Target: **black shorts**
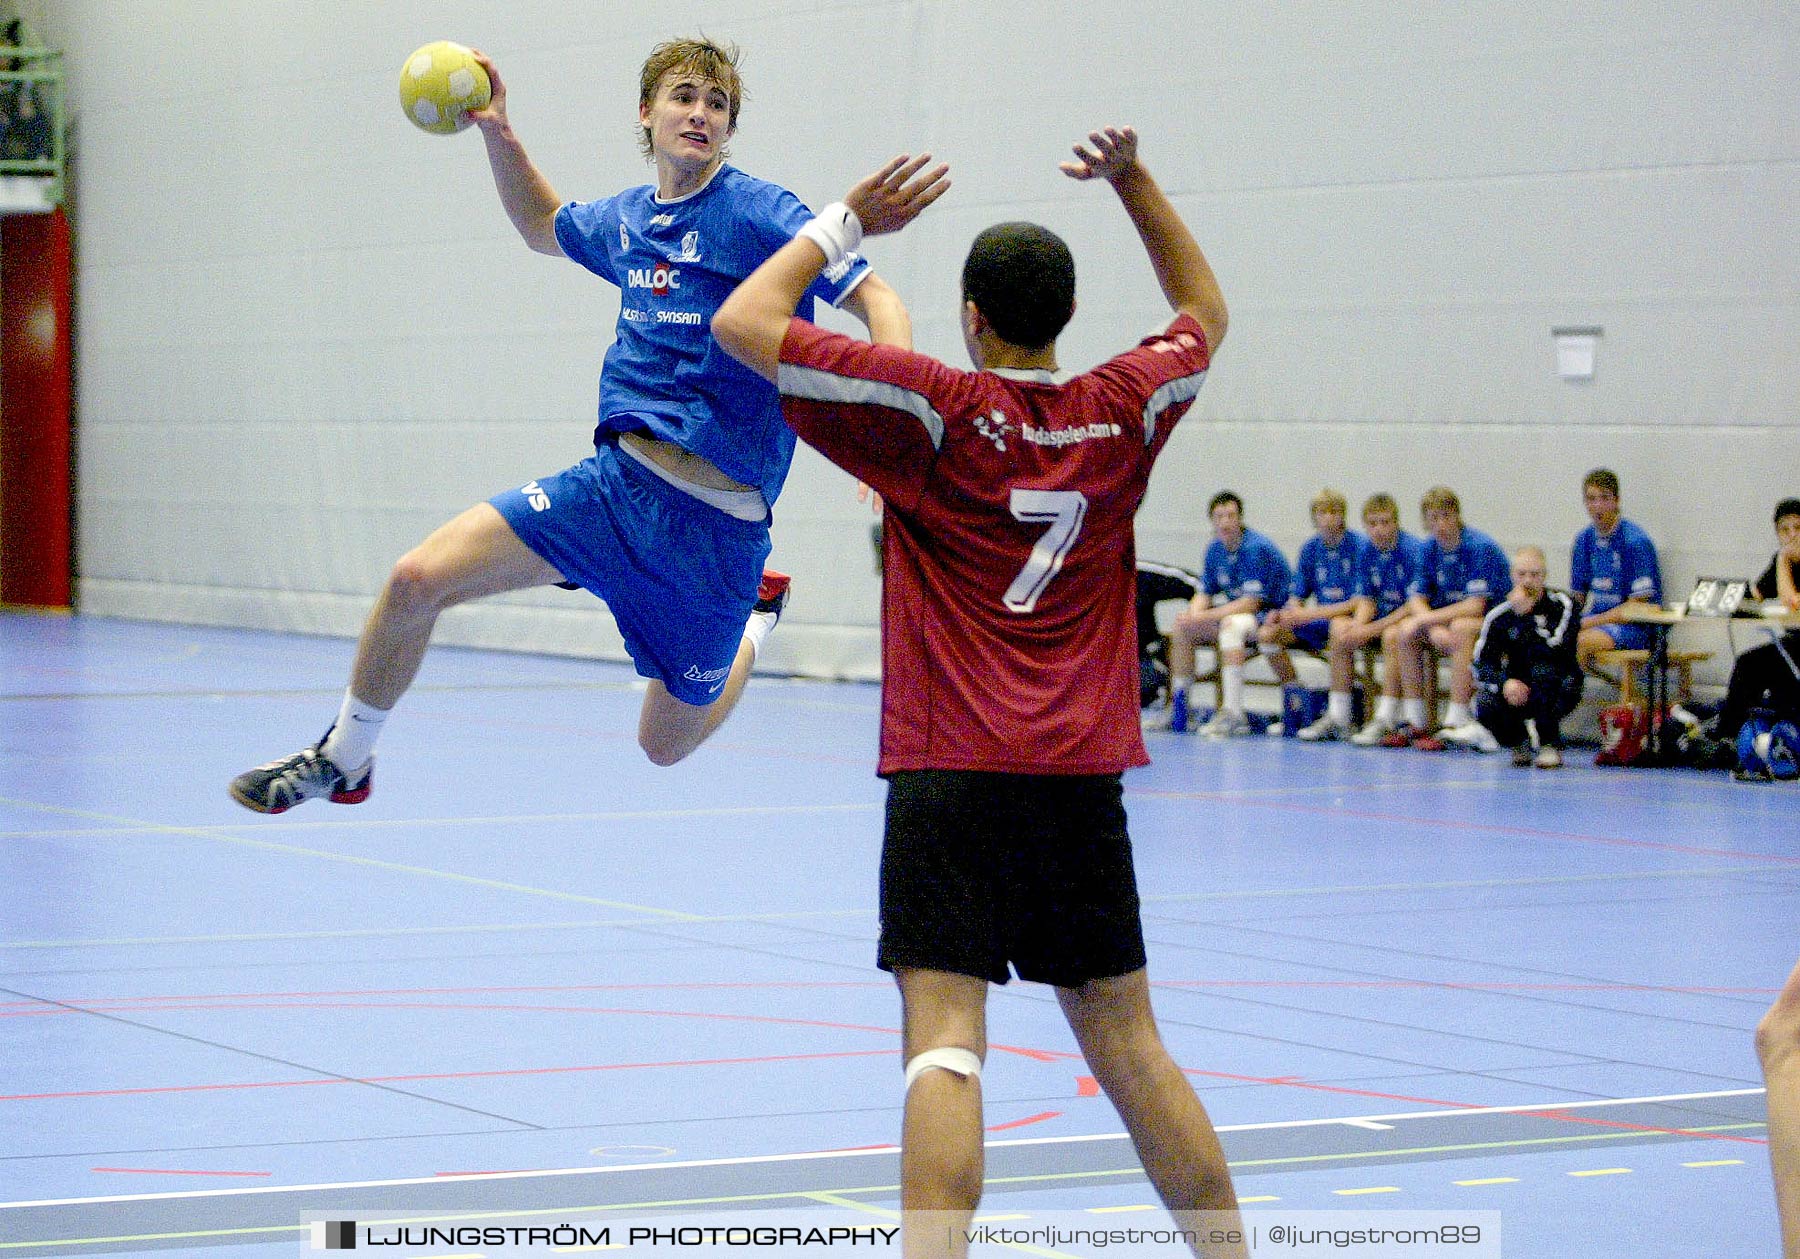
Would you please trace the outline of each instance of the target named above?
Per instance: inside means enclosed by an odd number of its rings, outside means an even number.
[[[880,891],[881,933],[877,961],[881,969],[916,968],[958,973],[1005,984],[1011,967],[1021,979],[1067,987],[1130,973],[1146,964],[1120,775],[1068,776],[920,770],[896,772],[889,779]]]

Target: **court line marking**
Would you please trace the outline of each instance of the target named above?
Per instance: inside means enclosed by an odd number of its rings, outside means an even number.
[[[1520,1113],[1690,1101],[1765,1094],[1762,1087],[1681,1094],[1422,1111],[1361,1116],[1279,1121],[1219,1126],[1219,1133],[1344,1125],[1354,1120],[1378,1122]],[[488,1173],[458,1178],[458,1183],[626,1173],[631,1172],[775,1164],[894,1154],[897,1147],[882,1146],[861,1150],[817,1151],[668,1162]],[[0,1210],[124,1202],[354,1190],[442,1184],[441,1177],[420,1177],[278,1186],[266,1186],[5,1202],[0,1202]],[[1127,1132],[1010,1139],[983,1143],[988,1149],[1130,1140]],[[1634,1131],[1542,1140],[1618,1140],[1642,1135]],[[1327,1155],[1257,1161],[1233,1166],[1262,1165],[1342,1156]],[[1733,1127],[1760,1127],[1761,1122],[1694,1128],[1694,1133]],[[1483,1146],[1454,1146],[1435,1149],[1487,1148]]]
[[[22,805],[61,815],[127,823],[147,833],[199,838],[253,849],[307,857],[399,873],[415,874],[462,884],[655,916],[662,921],[691,922],[696,916],[689,913],[491,879],[431,868],[250,838],[241,834],[181,826],[162,826],[130,818],[0,797],[0,805]]]
[[[95,1173],[158,1175],[187,1176],[246,1177],[268,1177],[274,1174],[269,1171],[244,1171],[144,1168],[106,1167],[94,1167],[89,1170]]]
[[[1145,904],[1177,904],[1287,898],[1306,896],[1333,897],[1358,894],[1485,890],[1513,887],[1559,886],[1584,883],[1616,883],[1694,878],[1735,878],[1758,868],[1733,865],[1729,867],[1703,867],[1672,870],[1624,871],[1574,875],[1519,878],[1392,883],[1365,885],[1322,885],[1312,887],[1153,895],[1142,898]],[[1772,871],[1787,871],[1787,864],[1772,864],[1762,868]]]
[[[424,1216],[392,1223],[440,1223],[464,1220],[522,1218],[533,1216],[618,1213],[639,1210],[802,1199],[820,1201],[822,1197],[866,1193],[897,1194],[899,1185],[873,1185],[821,1190],[797,1190],[618,1204],[597,1204]],[[1229,1163],[1232,1169],[1397,1155],[1443,1153],[1627,1139],[1631,1134],[1613,1133],[1591,1136],[1548,1138],[1252,1160]],[[302,1224],[123,1236],[0,1242],[0,1251],[32,1246],[75,1246],[202,1237],[301,1232],[311,1226]],[[1059,1181],[1145,1175],[1140,1165],[1126,1168],[987,1178],[985,1185],[1036,1184]],[[71,1200],[75,1203],[156,1198],[189,1198],[258,1192],[251,1189],[126,1196],[119,1199]],[[817,1154],[703,1161],[698,1165],[774,1161]],[[496,1178],[560,1173],[497,1174]],[[887,1210],[872,1204],[860,1204],[876,1214]],[[1034,1144],[1039,1142],[992,1142],[988,1145]],[[1239,1201],[1276,1201],[1277,1196]],[[1109,1139],[1126,1139],[1126,1134],[1114,1134]],[[630,1168],[581,1170],[636,1170]],[[878,1152],[898,1152],[891,1147]]]
[[[327,1086],[370,1085],[378,1086],[451,1080],[530,1077],[619,1071],[747,1065],[769,1065],[792,1062],[893,1055],[893,1048],[864,1050],[644,1062],[596,1064],[373,1076],[324,1076],[313,1078],[139,1087],[19,1094],[0,1094],[0,1102],[67,1100],[71,1099],[287,1089]],[[1009,1126],[1017,1126],[1057,1114],[1049,1112]]]
[[[592,822],[778,815],[830,814],[848,812],[879,812],[883,807],[880,802],[832,804],[745,806],[732,806],[477,816],[268,821],[252,823],[259,830],[337,831],[423,827],[433,828],[577,822]],[[62,830],[24,830],[0,831],[0,839],[17,838],[117,837],[121,835],[167,833],[171,826],[125,819],[118,826],[73,828]],[[227,834],[243,829],[242,823],[179,827],[181,833],[195,835]],[[49,809],[56,808],[0,797],[0,804]]]
[[[638,917],[582,920],[388,928],[367,928],[275,933],[239,933],[185,936],[97,938],[0,942],[0,951],[9,950],[232,943],[495,933],[634,927],[665,924],[667,919]],[[793,911],[760,914],[690,915],[685,921],[691,925],[775,922],[820,918],[873,917],[877,911],[872,907],[864,909]]]
[[[892,987],[891,980],[762,980],[758,981],[678,981],[558,985],[502,985],[270,991],[222,993],[190,993],[88,998],[63,996],[56,999],[71,1012],[131,1010],[170,1001],[224,1003],[217,1008],[231,1009],[230,1003],[241,1001],[283,1000],[355,997],[359,998],[537,993],[663,992],[805,990],[856,988],[885,990]],[[34,1011],[43,1004],[40,1000],[0,1001],[0,1017],[6,1017],[8,1011]]]
[[[1800,856],[1754,851],[1747,852],[1674,843],[1453,818],[1439,818],[1335,806],[1329,807],[1282,800],[1253,797],[1238,793],[1140,790],[1137,795],[1335,817],[1347,817],[1361,820],[1483,834],[1493,834],[1642,850],[1687,853],[1741,862],[1746,861],[1785,865],[1800,865]]]
[[[88,938],[0,942],[0,950],[168,945],[461,934],[468,933],[632,927],[667,921],[662,918],[619,918],[565,921],[480,924],[450,926],[344,929],[325,931],[276,933],[239,933],[185,936]],[[1699,869],[1553,877],[1400,884],[1358,885],[1145,896],[1144,905],[1261,900],[1305,896],[1327,897],[1384,892],[1476,890],[1588,882],[1623,882],[1691,877],[1731,877],[1753,871],[1735,867],[1729,870]],[[724,924],[874,916],[874,907],[861,908],[722,915],[690,915],[685,921],[697,924]]]

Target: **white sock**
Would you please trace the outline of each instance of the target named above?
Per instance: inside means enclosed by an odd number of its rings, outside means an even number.
[[[1473,719],[1468,707],[1461,703],[1453,702],[1448,706],[1445,716],[1444,724],[1449,727],[1459,727],[1468,723]]]
[[[1241,714],[1244,710],[1244,665],[1224,665],[1220,670],[1222,689],[1222,708],[1230,713]]]
[[[1399,716],[1399,697],[1384,694],[1378,697],[1374,720],[1392,722]]]
[[[751,645],[753,656],[753,663],[767,637],[777,623],[778,615],[774,612],[752,612],[746,622],[743,639]]]
[[[1352,711],[1352,696],[1350,692],[1330,691],[1328,695],[1327,715],[1334,725],[1346,726],[1350,723]]]
[[[391,710],[380,709],[364,703],[347,690],[338,718],[321,748],[322,753],[342,770],[347,772],[360,768],[370,759],[374,745]]]
[[[1423,698],[1403,698],[1402,703],[1402,717],[1405,722],[1417,728],[1423,728],[1426,722],[1426,708]]]

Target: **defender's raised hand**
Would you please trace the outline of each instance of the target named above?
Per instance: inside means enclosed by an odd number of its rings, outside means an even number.
[[[1059,162],[1059,169],[1072,178],[1083,180],[1098,178],[1114,180],[1137,164],[1137,134],[1134,128],[1127,126],[1118,128],[1110,127],[1091,132],[1088,138],[1092,149],[1078,143],[1073,146],[1076,161]]]
[[[932,157],[927,153],[915,157],[903,154],[892,159],[879,170],[856,184],[845,196],[844,203],[858,218],[864,237],[896,232],[908,224],[950,188],[947,163],[921,174]]]

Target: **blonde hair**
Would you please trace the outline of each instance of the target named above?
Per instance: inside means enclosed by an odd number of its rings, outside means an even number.
[[[653,48],[640,71],[640,109],[647,108],[655,99],[658,88],[665,76],[673,72],[690,72],[722,88],[729,98],[729,129],[735,131],[744,93],[737,67],[741,54],[737,45],[716,43],[703,35],[698,38],[684,38],[667,41]],[[649,127],[640,127],[639,147],[647,161],[654,157],[653,143]]]
[[[1376,512],[1385,512],[1394,516],[1397,522],[1399,515],[1398,505],[1392,495],[1384,491],[1370,495],[1363,505],[1361,511],[1362,518],[1366,521],[1369,516]]]
[[[1436,486],[1427,491],[1421,501],[1421,513],[1427,513],[1437,510],[1449,510],[1460,516],[1460,501],[1454,491],[1445,486]]]
[[[1309,512],[1315,514],[1321,511],[1334,512],[1341,516],[1347,515],[1347,501],[1344,495],[1333,489],[1325,488],[1315,495],[1311,502]]]

